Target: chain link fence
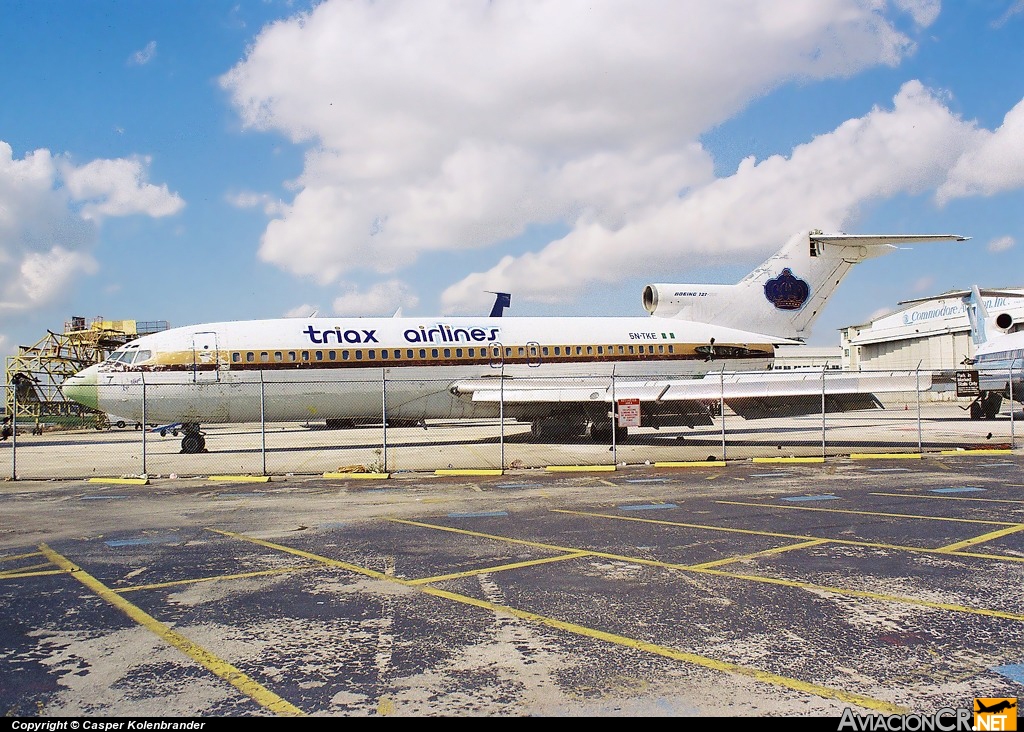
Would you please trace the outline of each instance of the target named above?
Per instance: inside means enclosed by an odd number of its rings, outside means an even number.
[[[494,400],[470,415],[470,401],[452,397],[453,382],[380,378],[372,381],[344,381],[346,403],[357,401],[364,418],[352,419],[333,411],[339,381],[292,383],[268,379],[245,383],[216,382],[189,384],[189,398],[205,397],[222,406],[216,420],[199,425],[154,423],[148,414],[188,409],[181,387],[159,384],[115,386],[116,392],[100,396],[107,403],[142,404],[143,414],[106,420],[13,417],[6,414],[0,444],[0,479],[73,479],[118,476],[272,475],[342,473],[389,473],[446,470],[500,470],[554,466],[687,463],[762,458],[832,457],[866,453],[920,452],[1016,447],[1023,370],[977,372],[981,397],[961,396],[964,388],[953,371],[872,371],[892,388],[869,395],[855,389],[855,373],[838,371],[764,372],[755,389],[740,390],[735,374],[725,371],[699,379],[685,375],[687,401],[629,397],[656,387],[664,397],[665,374],[646,382],[642,376],[535,380],[516,375],[514,392],[507,396],[499,385]],[[307,419],[289,422],[268,422],[263,416],[295,400],[309,405]],[[549,404],[538,401],[538,394],[577,394],[574,401]],[[783,386],[796,394],[783,398],[771,395]],[[442,414],[444,418],[417,420],[418,413]]]

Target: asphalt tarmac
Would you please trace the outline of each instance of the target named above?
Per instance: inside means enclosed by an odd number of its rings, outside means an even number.
[[[669,468],[650,465],[513,470],[498,474],[395,474],[385,480],[314,476],[152,478],[145,484],[68,480],[0,481],[0,704],[7,717],[340,717],[719,716],[738,717],[936,714],[942,709],[973,710],[974,699],[1024,697],[1024,479],[1021,455],[1007,449],[946,454],[830,458],[822,462],[740,460]]]

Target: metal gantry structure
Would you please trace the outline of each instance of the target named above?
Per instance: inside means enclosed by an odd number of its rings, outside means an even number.
[[[167,321],[104,320],[101,316],[88,321],[83,317],[74,317],[65,324],[64,333],[49,332],[33,345],[20,347],[17,354],[7,358],[5,377],[5,415],[13,415],[18,422],[39,424],[45,418],[62,418],[77,417],[84,422],[95,419],[97,428],[105,426],[106,415],[86,408],[64,397],[61,388],[66,378],[86,367],[102,361],[112,352],[134,338],[169,328]]]

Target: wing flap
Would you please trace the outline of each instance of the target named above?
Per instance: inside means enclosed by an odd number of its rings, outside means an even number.
[[[841,372],[816,370],[804,372],[748,372],[721,374],[707,374],[700,378],[663,379],[643,382],[604,378],[563,380],[553,379],[508,379],[503,386],[493,380],[469,380],[453,384],[452,393],[470,398],[473,402],[557,404],[603,403],[626,399],[638,399],[643,403],[665,405],[682,402],[716,402],[722,399],[738,413],[757,413],[786,415],[792,409],[800,409],[799,414],[820,412],[822,395],[826,400],[826,411],[845,411],[880,407],[875,394],[928,391],[932,384],[930,373],[900,372]]]

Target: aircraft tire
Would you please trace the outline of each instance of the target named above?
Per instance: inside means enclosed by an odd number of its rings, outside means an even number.
[[[183,438],[181,444],[181,452],[187,454],[195,454],[201,452],[205,445],[205,441],[199,434],[186,434]]]
[[[116,426],[117,428],[122,429],[126,426],[126,424],[123,420],[119,420],[118,422],[117,420]]]
[[[982,419],[984,410],[980,402],[975,400],[970,406],[970,418],[973,420],[978,420]]]

